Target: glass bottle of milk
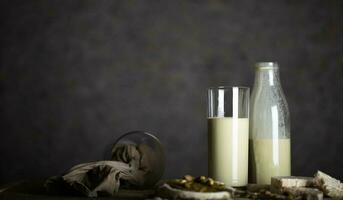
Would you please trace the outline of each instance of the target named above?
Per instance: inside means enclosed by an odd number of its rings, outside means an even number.
[[[290,176],[291,172],[291,153],[290,130],[290,118],[288,106],[280,82],[278,64],[273,62],[261,62],[256,64],[256,70],[255,81],[252,93],[251,102],[250,128],[249,143],[250,158],[249,161],[249,176],[250,182],[260,184],[270,184],[271,177],[276,176]]]

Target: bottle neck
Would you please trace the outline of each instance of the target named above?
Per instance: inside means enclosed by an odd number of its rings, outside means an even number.
[[[280,87],[279,69],[276,63],[258,63],[256,66],[255,84],[256,86],[271,87]]]

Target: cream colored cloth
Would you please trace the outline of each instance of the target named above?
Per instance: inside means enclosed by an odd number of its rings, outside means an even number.
[[[60,178],[53,177],[46,182],[46,186],[48,189],[55,185],[56,185],[57,180],[63,180],[63,182],[68,184],[72,188],[82,194],[89,197],[96,197],[100,194],[113,196],[118,190],[121,183],[122,182],[130,186],[141,186],[149,182],[149,177],[148,175],[152,170],[154,160],[151,155],[152,150],[147,145],[139,145],[139,146],[128,144],[124,144],[120,145],[116,145],[112,150],[112,161],[100,161],[80,164],[73,167],[65,174]]]

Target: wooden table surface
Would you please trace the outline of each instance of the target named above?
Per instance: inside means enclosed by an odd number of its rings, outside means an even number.
[[[89,197],[60,195],[54,195],[48,194],[44,187],[44,180],[23,180],[25,181],[20,181],[2,186],[0,188],[0,200],[41,200],[45,199],[50,200],[89,200]],[[134,195],[131,197],[127,197],[128,193],[129,194],[133,192],[125,190],[120,190],[117,195],[118,196],[112,197],[99,197],[96,199],[105,200],[113,200],[117,199],[126,200],[133,200],[146,199],[144,198],[140,198]],[[145,190],[144,193],[148,194],[152,194],[154,192],[151,190]],[[245,198],[234,198],[240,200],[248,200]],[[330,200],[330,198],[323,198],[326,200]]]
[[[63,200],[87,200],[92,199],[88,197],[60,195],[54,195],[48,194],[44,187],[44,180],[23,180],[25,181],[20,181],[2,186],[0,188],[0,200],[4,199],[13,200],[20,199],[20,200],[24,199],[31,200],[41,200],[45,199],[52,200],[56,199]],[[124,199],[122,200],[143,199],[133,195],[131,191],[129,192],[126,190],[120,190],[116,197],[98,197],[97,199],[103,200]],[[145,190],[141,193],[152,194],[153,190]],[[131,194],[132,197],[126,197]]]

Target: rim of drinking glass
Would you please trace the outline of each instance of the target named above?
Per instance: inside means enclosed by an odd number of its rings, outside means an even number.
[[[212,86],[208,88],[208,90],[219,89],[230,89],[234,88],[245,89],[250,89],[250,87],[244,86]]]
[[[104,154],[103,156],[105,160],[109,159],[110,157],[110,153],[114,145],[118,144],[121,139],[129,135],[131,135],[135,134],[140,133],[144,135],[146,135],[150,137],[155,141],[158,143],[161,148],[160,150],[161,150],[163,157],[163,162],[165,162],[165,150],[163,145],[161,141],[154,135],[153,134],[146,131],[139,130],[135,130],[133,131],[127,132],[122,135],[118,137],[117,137],[115,141],[108,144],[105,149]],[[165,166],[165,163],[164,164]]]
[[[118,138],[117,139],[113,144],[114,145],[118,144],[119,141],[123,138],[129,135],[138,134],[138,133],[149,136],[150,137],[154,139],[152,140],[155,140],[161,147],[164,152],[163,146],[160,140],[154,135],[148,132],[140,130],[134,130],[136,131],[131,131],[126,133],[122,135]]]
[[[151,138],[156,142],[158,143],[159,147],[159,152],[162,157],[161,158],[161,162],[162,169],[160,172],[159,177],[154,184],[156,184],[158,181],[163,175],[166,169],[166,158],[165,151],[164,147],[159,139],[154,135],[153,134],[146,131],[139,130],[136,130],[125,133],[118,138],[116,140],[112,145],[112,147],[118,144],[119,144],[120,140],[124,138],[129,135],[140,134],[146,135],[147,136]]]

